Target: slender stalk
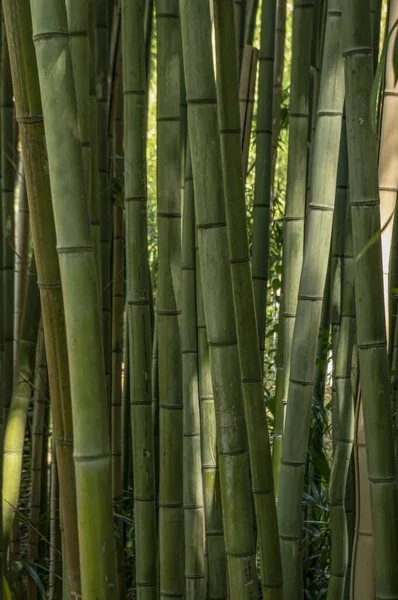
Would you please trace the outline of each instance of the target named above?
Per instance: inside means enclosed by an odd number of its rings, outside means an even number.
[[[10,406],[4,441],[3,486],[3,530],[4,548],[8,546],[15,514],[18,504],[20,492],[22,469],[22,461],[26,422],[29,404],[33,389],[36,349],[40,315],[40,301],[34,255],[32,254],[29,270],[27,294],[27,299],[24,312],[12,399]]]
[[[8,42],[11,49],[10,53],[14,93],[20,132],[29,205],[31,230],[37,263],[48,368],[53,421],[53,438],[56,444],[59,477],[64,528],[65,557],[68,566],[63,575],[71,594],[80,595],[79,553],[76,514],[76,493],[73,457],[73,440],[68,361],[67,357],[64,312],[58,258],[56,252],[55,230],[47,161],[41,160],[46,154],[45,139],[38,76],[32,37],[32,25],[29,7],[21,0],[14,1],[4,0],[3,6]]]
[[[343,123],[340,151],[339,166],[340,189],[336,189],[336,213],[342,213],[342,218],[336,219],[333,226],[341,228],[344,241],[343,250],[340,256],[341,264],[341,304],[339,332],[334,357],[337,404],[335,414],[337,418],[335,438],[335,450],[329,488],[329,504],[332,538],[332,545],[330,575],[327,600],[339,600],[343,598],[345,589],[350,547],[345,505],[346,491],[354,437],[354,400],[351,379],[352,361],[355,337],[354,263],[352,253],[352,233],[350,209],[347,194],[348,165],[345,123]],[[344,178],[346,182],[345,189],[342,184]]]
[[[3,249],[3,292],[5,300],[3,307],[4,362],[4,399],[5,419],[7,419],[13,388],[13,347],[14,343],[13,328],[14,292],[15,221],[14,208],[14,184],[16,175],[14,149],[14,116],[13,93],[8,45],[3,31],[1,50],[2,73],[1,90],[1,106],[0,110],[1,122],[1,185],[2,215],[3,235],[2,239]],[[4,22],[2,21],[2,27],[4,30]]]
[[[213,136],[218,127],[216,94],[212,60],[210,11],[208,5],[198,0],[180,0],[180,16],[182,33],[184,66],[188,108],[188,126],[192,155],[196,215],[204,309],[210,349],[210,361],[214,393],[217,433],[217,443],[229,585],[229,599],[258,598],[255,556],[254,518],[250,486],[249,463],[241,388],[239,359],[232,292],[232,285],[228,257],[228,240],[226,228],[222,173],[221,150],[218,136]]]
[[[181,127],[180,109],[181,91],[181,49],[180,22],[178,16],[178,0],[159,0],[156,5],[157,49],[157,181],[158,203],[158,272],[157,307],[159,386],[159,444],[160,452],[159,475],[159,523],[160,599],[166,598],[169,594],[182,599],[184,594],[183,521],[183,466],[182,443],[183,421],[181,343],[180,335],[181,287]]]
[[[382,301],[383,293],[381,243],[377,234],[380,230],[380,213],[377,184],[377,151],[376,142],[369,115],[369,97],[373,79],[373,52],[371,36],[370,11],[363,10],[363,4],[358,0],[350,0],[344,7],[347,132],[348,144],[350,198],[353,232],[353,249],[355,260],[355,295],[360,374],[367,456],[374,544],[375,597],[398,597],[398,573],[393,566],[398,561],[398,544],[396,528],[398,508],[391,420],[389,372],[386,343],[384,306]],[[375,242],[359,257],[367,243],[376,235]]]
[[[83,598],[109,598],[115,594],[116,580],[115,555],[112,520],[111,473],[105,379],[98,298],[97,271],[89,224],[88,206],[85,202],[85,183],[80,140],[76,133],[78,126],[74,84],[65,6],[61,0],[57,0],[50,5],[42,0],[31,0],[33,33],[41,91],[57,243],[63,291],[71,390],[74,439],[74,459],[75,463],[82,591]],[[64,170],[64,157],[68,157],[68,171]],[[59,118],[67,113],[68,120]]]
[[[34,526],[29,528],[28,537],[28,559],[32,564],[37,560],[38,556],[39,536],[39,532],[41,512],[42,460],[44,448],[44,433],[46,406],[47,374],[43,329],[40,327],[36,352],[36,371],[34,380],[33,395],[32,451],[31,458],[31,477],[30,500],[30,509],[29,516],[30,522]],[[37,596],[37,587],[34,579],[28,580],[28,597],[34,600]]]
[[[206,596],[204,518],[204,504],[201,453],[201,438],[198,370],[198,353],[196,307],[196,280],[194,198],[192,170],[189,144],[187,143],[184,206],[182,229],[182,334],[181,338],[184,412],[183,433],[184,481],[184,521],[185,543],[185,599],[190,600],[204,600]]]
[[[245,46],[243,50],[241,70],[240,72],[239,95],[241,133],[242,163],[244,178],[247,174],[252,124],[254,105],[258,56],[258,50],[250,46]]]
[[[279,456],[282,439],[290,373],[291,353],[293,334],[296,316],[297,300],[304,249],[304,225],[306,202],[307,165],[308,161],[307,150],[309,119],[309,108],[311,42],[314,1],[297,0],[294,7],[290,98],[289,117],[289,141],[286,198],[283,239],[283,270],[282,281],[284,302],[283,303],[284,382],[283,386],[282,409],[277,408],[278,418],[275,422],[274,437],[274,457]],[[278,494],[279,471],[278,465],[274,462],[275,489]]]
[[[234,49],[233,2],[214,0],[214,16],[216,36],[216,49],[218,78],[217,83],[222,162],[228,238],[234,300],[244,407],[247,431],[252,483],[256,516],[263,589],[269,598],[282,598],[282,572],[279,553],[278,528],[273,483],[271,455],[266,417],[264,409],[264,397],[262,371],[258,341],[254,298],[252,290],[248,240],[245,219],[246,210],[243,177],[239,167],[241,160],[239,137],[235,132],[239,130],[239,112],[237,78],[237,71],[226,61]],[[270,93],[269,107],[272,103],[272,94]],[[272,78],[269,87],[272,93]],[[269,155],[271,149],[269,136]]]
[[[271,178],[272,184],[274,181],[279,134],[280,130],[280,121],[283,77],[285,56],[286,19],[286,0],[278,0],[277,4],[275,38],[274,67],[273,107],[272,110],[273,117],[272,124],[272,159]]]
[[[279,519],[283,572],[287,598],[297,598],[300,593],[299,549],[301,536],[301,505],[306,467],[316,354],[324,291],[329,259],[343,108],[344,98],[344,73],[341,49],[341,19],[340,0],[329,0],[322,68],[318,114],[311,174],[311,198],[307,220],[306,242],[301,276],[291,357],[291,370],[288,393],[288,400],[279,486]]]
[[[259,5],[259,0],[247,0],[244,33],[244,45],[253,45],[257,14]]]
[[[14,284],[15,305],[14,308],[14,365],[16,360],[25,298],[27,277],[29,246],[29,211],[27,198],[23,164],[22,152],[20,152],[18,166],[18,217],[16,229],[15,279]]]
[[[151,373],[151,353],[150,290],[147,251],[147,212],[145,146],[145,124],[146,102],[145,61],[143,39],[143,3],[139,0],[130,1],[122,0],[122,36],[124,103],[124,178],[126,215],[127,297],[128,307],[127,312],[129,355],[131,426],[133,465],[137,596],[138,600],[155,600],[157,591],[156,520],[156,497],[154,459],[154,447],[152,422]]]
[[[62,549],[61,540],[60,517],[60,507],[59,488],[55,448],[53,444],[52,451],[51,474],[51,488],[50,493],[51,497],[50,514],[50,565],[49,588],[49,600],[62,600]]]
[[[275,40],[275,28],[268,25],[275,22],[276,16],[276,0],[263,0],[261,12],[261,36],[260,43],[258,96],[256,146],[256,175],[253,211],[252,269],[252,275],[255,303],[260,353],[263,365],[265,336],[266,302],[268,271],[268,260],[271,196],[272,190],[272,143],[274,62]]]

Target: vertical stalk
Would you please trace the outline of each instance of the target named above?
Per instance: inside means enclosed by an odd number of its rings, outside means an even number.
[[[3,249],[3,291],[4,297],[3,314],[4,354],[4,399],[5,419],[7,419],[13,388],[13,347],[14,343],[13,328],[14,294],[15,229],[14,200],[14,184],[16,175],[14,149],[14,116],[13,93],[8,45],[4,31],[4,23],[2,20],[3,36],[1,50],[2,58],[1,107],[0,111],[1,121],[1,180],[2,190],[1,194],[3,235],[2,239]]]
[[[306,242],[298,296],[297,315],[294,331],[291,358],[291,369],[288,393],[288,400],[279,486],[279,524],[285,592],[288,598],[298,598],[301,588],[301,575],[299,567],[299,552],[301,536],[301,506],[307,458],[316,354],[324,291],[329,259],[343,108],[344,100],[344,73],[341,49],[342,45],[340,0],[329,0],[322,67],[317,124],[311,173],[311,196],[306,227]]]
[[[245,218],[246,210],[243,174],[239,167],[241,160],[239,137],[239,105],[238,101],[237,70],[226,61],[231,55],[235,44],[233,22],[233,2],[214,0],[214,17],[216,37],[217,83],[221,151],[230,263],[242,386],[254,501],[262,576],[262,585],[268,598],[282,598],[282,573],[279,550],[278,529],[273,483],[271,456],[267,423],[264,408],[264,391],[257,332],[255,308],[251,276],[248,241]],[[272,78],[269,89],[272,90]]]
[[[15,278],[14,287],[15,300],[14,313],[14,366],[16,361],[19,339],[26,289],[29,247],[29,211],[26,190],[22,153],[20,151],[18,165],[18,216],[16,228]]]
[[[275,40],[275,27],[269,25],[275,23],[276,15],[276,0],[263,0],[261,12],[261,32],[259,62],[258,101],[257,116],[256,147],[256,175],[253,211],[252,269],[252,274],[261,362],[263,366],[265,336],[266,302],[268,271],[268,260],[271,196],[272,190],[272,141],[274,62]]]
[[[78,127],[76,102],[66,12],[62,0],[57,0],[50,5],[42,0],[31,0],[33,33],[42,101],[58,253],[63,290],[68,357],[70,372],[74,440],[74,455],[79,533],[82,596],[86,599],[110,598],[115,595],[116,579],[115,556],[112,520],[111,465],[109,446],[109,430],[98,293],[96,260],[92,243],[85,189],[84,172],[80,141],[76,133]],[[62,58],[63,69],[53,68]],[[64,158],[68,156],[68,171],[64,169]],[[70,115],[67,121],[59,115]]]
[[[157,180],[158,206],[158,273],[157,306],[159,385],[159,441],[160,455],[159,472],[160,476],[159,485],[160,593],[161,600],[171,594],[178,598],[184,598],[183,510],[183,479],[182,442],[183,420],[181,344],[180,336],[181,288],[181,129],[180,125],[181,73],[181,44],[178,0],[159,0],[156,7],[157,45]]]
[[[47,358],[53,421],[53,434],[57,455],[64,532],[65,559],[68,565],[63,574],[65,585],[75,596],[80,594],[80,579],[79,554],[76,509],[76,493],[73,457],[73,439],[71,405],[63,300],[58,259],[56,251],[56,239],[47,161],[41,159],[46,155],[45,138],[37,68],[32,37],[32,27],[30,9],[23,0],[3,0],[3,6],[8,42],[11,49],[10,53],[14,94],[22,147],[32,235],[37,264]]]
[[[284,302],[283,306],[284,382],[283,386],[282,409],[277,409],[278,418],[275,422],[274,439],[274,457],[279,456],[282,439],[290,373],[291,351],[296,314],[298,290],[303,259],[304,243],[304,226],[306,203],[307,171],[307,150],[309,115],[310,69],[312,28],[314,5],[314,1],[297,0],[294,7],[290,98],[289,117],[289,141],[286,198],[283,239],[283,272],[282,281]],[[275,489],[278,494],[279,470],[278,465],[274,462]]]
[[[127,298],[128,306],[127,311],[129,358],[132,454],[133,464],[136,564],[137,600],[155,600],[157,591],[156,514],[156,497],[154,459],[154,447],[152,422],[150,290],[147,249],[147,202],[145,130],[146,116],[146,81],[144,49],[143,4],[141,0],[122,0],[122,36],[124,103],[124,178],[126,215]]]
[[[273,116],[272,125],[272,156],[271,179],[273,185],[274,179],[278,146],[278,141],[280,130],[280,124],[281,104],[285,54],[286,20],[286,0],[278,0],[277,4],[275,38],[275,48],[273,96],[273,105],[272,112]]]
[[[381,243],[377,234],[380,230],[380,212],[377,184],[377,149],[369,112],[369,98],[373,80],[373,51],[371,35],[370,11],[364,10],[363,3],[358,0],[350,0],[344,7],[347,134],[348,144],[350,199],[353,233],[353,251],[355,259],[355,296],[361,389],[365,432],[374,544],[375,597],[393,597],[398,595],[398,573],[393,566],[398,561],[398,543],[396,527],[398,506],[391,421],[389,369],[386,348],[385,322],[383,293]],[[363,253],[363,249],[374,236],[376,241]]]
[[[198,354],[196,306],[196,280],[194,198],[192,170],[189,142],[186,146],[184,209],[182,227],[182,271],[181,275],[182,291],[182,310],[181,337],[184,415],[183,425],[184,487],[184,521],[185,543],[185,599],[190,600],[204,600],[206,591],[205,566],[204,508],[201,451],[201,438],[198,371]]]
[[[180,7],[185,78],[187,94],[189,138],[192,150],[192,160],[195,196],[195,203],[204,309],[210,350],[210,358],[214,395],[217,432],[217,448],[220,472],[220,478],[229,585],[229,596],[231,600],[258,597],[255,557],[254,517],[250,483],[250,474],[246,431],[243,408],[239,359],[232,292],[223,190],[221,151],[219,139],[214,133],[218,127],[217,102],[212,60],[210,12],[208,4],[197,0],[180,0]]]
[[[50,506],[50,564],[49,587],[49,600],[62,600],[62,551],[60,521],[60,507],[59,488],[55,448],[53,443],[52,450],[51,475]]]

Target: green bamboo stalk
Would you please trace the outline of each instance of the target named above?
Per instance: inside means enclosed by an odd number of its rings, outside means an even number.
[[[344,95],[344,74],[341,50],[341,19],[340,0],[329,0],[327,16],[316,133],[315,135],[311,176],[311,200],[307,217],[305,250],[298,297],[297,312],[291,355],[291,368],[279,487],[279,519],[283,572],[286,598],[298,598],[301,590],[301,574],[299,568],[299,550],[301,535],[301,504],[306,468],[316,353],[326,277],[328,268],[339,151]]]
[[[4,363],[4,398],[5,420],[7,417],[13,390],[13,374],[14,370],[13,353],[14,338],[13,332],[14,290],[15,223],[14,206],[14,185],[16,173],[14,151],[14,115],[13,94],[8,46],[4,32],[4,21],[1,22],[3,30],[1,51],[2,57],[1,106],[0,110],[1,124],[1,187],[3,236],[2,240],[3,248],[3,292],[5,300],[3,306]]]
[[[159,386],[159,447],[160,451],[159,474],[159,525],[160,599],[166,598],[171,594],[177,598],[183,598],[185,585],[184,574],[183,460],[182,445],[183,421],[181,341],[180,335],[181,285],[181,128],[180,110],[181,90],[181,49],[180,26],[178,15],[178,0],[158,0],[156,7],[157,49],[157,183],[158,205],[158,265],[157,310]]]
[[[89,197],[89,212],[92,235],[94,245],[97,268],[98,286],[98,297],[101,310],[102,310],[102,293],[103,289],[101,257],[101,228],[100,224],[101,216],[101,211],[100,206],[101,202],[100,193],[98,127],[96,79],[96,68],[97,46],[96,32],[97,12],[97,0],[88,0],[88,34],[89,66],[87,74],[89,86],[89,111],[90,109],[89,121],[91,136],[91,193]],[[106,350],[109,351],[109,344]],[[109,367],[109,360],[106,365]]]
[[[204,504],[201,453],[201,438],[198,369],[198,355],[196,305],[195,223],[194,214],[194,192],[189,142],[186,146],[185,189],[182,228],[182,264],[181,268],[182,300],[181,344],[182,356],[183,400],[183,438],[184,518],[185,546],[185,599],[190,600],[204,600],[206,596],[206,577],[204,522]]]
[[[224,179],[224,190],[231,271],[243,396],[257,527],[263,590],[268,598],[282,598],[282,573],[279,550],[278,529],[273,483],[271,456],[265,410],[262,371],[258,341],[254,298],[252,290],[248,240],[245,220],[246,210],[243,174],[239,168],[241,157],[239,134],[239,105],[238,100],[237,71],[228,61],[235,44],[233,22],[233,2],[214,0],[214,17],[216,37],[217,84],[222,164]],[[269,106],[273,103],[271,92]],[[269,88],[272,93],[272,77]],[[269,136],[269,156],[271,148]]]
[[[273,103],[272,112],[273,116],[272,129],[272,156],[271,179],[273,184],[274,182],[280,125],[281,104],[282,94],[284,68],[285,52],[286,22],[286,0],[278,0],[277,4],[275,38],[274,63],[274,74]]]
[[[73,438],[68,364],[63,303],[58,258],[55,251],[56,239],[47,161],[41,160],[46,154],[45,139],[37,69],[32,37],[32,27],[30,11],[25,2],[4,0],[3,6],[8,42],[11,49],[10,55],[13,81],[13,87],[21,139],[30,214],[30,221],[39,277],[45,340],[47,350],[48,368],[53,418],[54,437],[57,452],[60,487],[63,504],[62,508],[65,531],[64,539],[68,568],[65,572],[64,581],[73,596],[80,595],[79,553],[76,514],[76,494],[73,458]]]
[[[4,339],[4,323],[3,319],[4,309],[4,283],[3,270],[4,266],[3,257],[3,244],[1,241],[0,246],[0,449],[4,449],[4,432],[5,428],[4,419],[4,398],[5,394],[4,369],[5,364]],[[0,580],[3,581],[6,568],[7,555],[3,540],[3,518],[1,509],[0,514]],[[0,451],[0,476],[2,482],[3,476],[3,452]],[[5,30],[0,26],[0,45],[5,41]],[[2,217],[2,211],[0,208],[0,232],[3,232]],[[0,501],[2,507],[3,501],[3,495],[2,486],[0,486]],[[0,600],[3,600],[4,592],[3,586],[0,586]],[[0,156],[2,144],[0,133]],[[0,85],[1,87],[1,78]],[[1,199],[1,191],[0,196]]]
[[[346,493],[354,436],[354,399],[351,379],[352,365],[355,337],[354,262],[352,252],[352,233],[350,209],[347,195],[348,164],[346,130],[343,122],[340,150],[338,179],[340,184],[336,190],[336,203],[334,228],[338,229],[335,235],[343,237],[343,250],[339,256],[341,272],[341,305],[339,331],[334,356],[337,406],[333,416],[335,416],[335,449],[329,488],[329,505],[332,541],[330,576],[328,590],[328,600],[339,600],[344,597],[350,549],[348,526],[345,505]]]
[[[373,50],[373,61],[374,69],[376,69],[377,64],[379,55],[380,33],[380,24],[382,12],[383,0],[370,0],[371,18],[371,30]],[[391,0],[389,0],[388,6],[391,4]]]
[[[114,512],[120,514],[122,509],[123,491],[122,450],[122,377],[123,347],[124,284],[124,228],[123,209],[120,204],[115,203],[113,211],[113,274],[112,297],[112,376],[111,399],[112,413],[111,417],[112,427],[111,437],[112,453],[112,491]],[[124,553],[122,532],[124,523],[118,517],[115,523],[115,535],[119,592],[119,598],[125,598]]]
[[[54,2],[50,6],[41,0],[31,0],[33,33],[42,101],[58,252],[63,292],[71,389],[74,442],[74,454],[79,534],[82,595],[86,598],[109,598],[115,594],[116,584],[115,554],[113,537],[111,483],[111,464],[109,450],[109,429],[107,415],[106,390],[98,297],[97,270],[89,223],[88,207],[85,201],[85,184],[80,139],[76,133],[78,125],[73,75],[65,6],[61,0]],[[63,57],[63,69],[51,68],[61,57]],[[64,169],[64,156],[68,158],[68,171]],[[68,119],[62,119],[59,115],[68,115]]]
[[[284,382],[283,386],[282,409],[277,408],[278,418],[275,422],[274,437],[274,457],[281,455],[282,439],[290,373],[292,339],[296,317],[297,301],[304,247],[304,221],[305,217],[308,157],[307,149],[309,118],[310,65],[312,28],[314,5],[314,1],[297,0],[294,7],[290,98],[289,117],[289,140],[286,197],[283,240],[283,270],[282,281],[284,302],[283,306]],[[275,492],[278,493],[279,469],[274,459]]]
[[[29,211],[27,198],[22,155],[20,150],[18,165],[18,173],[17,177],[18,181],[18,217],[16,227],[16,243],[15,266],[14,297],[15,297],[14,312],[14,367],[16,361],[24,303],[26,291],[26,283],[28,263],[29,243]]]
[[[127,318],[128,328],[132,452],[133,465],[137,596],[138,600],[155,600],[157,591],[156,518],[156,498],[152,417],[151,379],[151,353],[150,288],[147,251],[147,202],[145,148],[146,92],[143,17],[143,5],[141,0],[131,2],[122,0],[122,37],[124,104],[124,184],[126,215],[127,297],[128,307]]]
[[[378,235],[380,228],[380,213],[377,183],[377,148],[369,112],[369,99],[373,78],[373,53],[371,34],[370,11],[363,10],[363,4],[357,0],[351,0],[344,5],[346,98],[350,201],[353,231],[353,251],[355,259],[355,295],[361,390],[365,431],[374,544],[375,598],[392,597],[398,596],[398,573],[393,566],[398,561],[398,547],[396,529],[397,494],[391,421],[389,372],[386,348],[385,317],[382,299],[383,293],[381,245]],[[375,242],[360,256],[371,237],[375,235]]]
[[[205,512],[205,522],[207,570],[207,600],[228,598],[224,531],[221,499],[219,463],[217,453],[217,442],[215,408],[211,374],[209,349],[203,304],[202,286],[199,266],[200,262],[199,252],[196,235],[196,293],[197,317],[199,395],[201,430],[201,452],[203,485]]]
[[[210,358],[214,395],[217,430],[217,443],[229,585],[229,596],[231,600],[258,597],[255,557],[254,518],[250,485],[249,464],[241,388],[239,360],[232,292],[231,276],[228,258],[228,243],[223,196],[221,153],[219,138],[213,134],[218,128],[216,93],[212,61],[210,9],[208,5],[198,0],[181,0],[180,5],[184,67],[188,108],[188,125],[191,148],[196,150],[192,154],[196,216],[205,318],[210,348]]]
[[[247,0],[245,21],[244,34],[244,45],[253,45],[256,23],[257,14],[259,6],[259,0]]]
[[[108,116],[108,77],[109,55],[109,23],[108,0],[96,0],[97,7],[96,16],[96,88],[98,127],[98,153],[100,230],[102,282],[102,315],[105,369],[108,392],[111,398],[112,344],[111,337],[111,295],[112,291],[111,272],[111,254],[112,220],[113,213],[110,199],[109,182],[110,184],[109,163]]]
[[[256,174],[253,210],[252,269],[252,274],[261,362],[263,366],[264,354],[267,284],[271,195],[272,191],[272,143],[274,63],[275,39],[275,28],[269,25],[275,23],[276,15],[276,0],[263,0],[261,12],[261,32],[259,62],[258,97],[256,143]]]
[[[20,493],[22,466],[22,460],[27,414],[33,387],[35,363],[35,355],[40,316],[40,299],[37,284],[37,276],[34,255],[32,255],[29,267],[27,293],[27,299],[24,311],[13,392],[9,412],[4,441],[3,486],[3,533],[4,547],[7,547],[10,539],[12,527]]]
[[[60,521],[60,507],[59,488],[55,448],[53,443],[52,450],[51,475],[51,488],[50,493],[51,497],[50,512],[50,557],[49,594],[49,600],[62,600],[62,551]]]
[[[46,397],[47,385],[47,372],[43,330],[41,325],[39,332],[37,344],[35,366],[36,364],[33,392],[33,417],[32,432],[31,475],[29,519],[32,525],[29,529],[28,534],[28,559],[32,564],[38,559],[39,536],[39,532],[41,513],[42,469],[42,459],[44,448],[44,433],[46,406],[47,401]],[[33,600],[37,598],[37,587],[36,583],[33,579],[29,579],[28,584],[28,598]]]

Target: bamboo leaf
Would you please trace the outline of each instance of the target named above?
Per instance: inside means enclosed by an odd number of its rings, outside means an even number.
[[[12,600],[12,596],[11,591],[7,580],[4,576],[3,578],[3,582],[4,594],[5,600]]]

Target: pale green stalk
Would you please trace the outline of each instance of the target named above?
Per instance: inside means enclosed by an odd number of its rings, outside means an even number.
[[[32,253],[28,276],[27,299],[24,311],[12,398],[10,406],[4,440],[3,477],[3,530],[4,548],[7,548],[9,541],[20,494],[22,467],[22,461],[27,415],[34,382],[36,347],[40,316],[40,300],[34,256]]]
[[[254,515],[250,485],[250,473],[246,431],[241,388],[241,378],[232,291],[225,213],[220,141],[215,133],[218,128],[217,103],[212,59],[210,11],[208,4],[197,0],[180,0],[180,11],[185,79],[187,93],[189,138],[193,151],[192,160],[195,195],[195,205],[203,299],[209,345],[217,430],[217,449],[219,464],[230,600],[258,598],[258,586],[255,559]]]
[[[279,524],[285,592],[287,599],[299,598],[301,591],[301,579],[299,555],[302,523],[302,498],[307,457],[316,355],[326,277],[328,269],[339,152],[344,95],[344,75],[342,55],[341,17],[340,0],[329,0],[322,67],[317,123],[314,145],[311,175],[311,198],[306,225],[306,243],[298,297],[297,312],[292,345],[290,378],[279,487]]]
[[[111,480],[111,464],[109,446],[109,430],[98,293],[96,260],[91,235],[88,208],[86,200],[84,173],[80,139],[78,132],[77,110],[67,23],[66,10],[62,0],[56,0],[49,5],[43,0],[31,0],[33,33],[42,101],[58,252],[63,289],[66,331],[71,388],[77,501],[82,589],[82,596],[87,600],[94,598],[98,600],[114,597],[117,590],[114,540],[113,535]],[[67,158],[68,170],[64,169]]]
[[[16,230],[15,276],[14,287],[15,302],[14,305],[14,366],[16,361],[23,310],[25,298],[28,263],[29,245],[29,211],[27,198],[22,155],[20,151],[18,163],[18,184],[18,206]]]
[[[183,422],[184,514],[185,550],[185,600],[206,600],[206,581],[204,505],[201,452],[201,433],[198,372],[198,351],[196,305],[196,276],[194,198],[192,171],[189,143],[187,145],[186,158],[184,207],[182,227],[182,282],[182,308],[181,337],[184,415]]]
[[[307,148],[310,104],[309,105],[311,45],[314,1],[297,0],[294,5],[289,119],[289,140],[286,197],[283,239],[283,273],[282,277],[283,303],[283,361],[283,395],[278,396],[278,403],[274,428],[273,455],[275,486],[278,495],[280,465],[277,461],[281,454],[282,441],[290,373],[291,353],[292,341],[296,315],[298,291],[304,251],[304,226],[306,203],[308,156]]]
[[[56,446],[63,515],[65,551],[68,567],[64,572],[65,587],[75,596],[80,594],[80,575],[78,538],[76,512],[76,493],[73,457],[73,438],[71,404],[63,302],[58,259],[56,251],[55,230],[47,162],[41,158],[47,154],[36,60],[32,38],[32,27],[30,9],[23,0],[3,0],[3,7],[7,36],[11,50],[10,54],[14,94],[22,148],[30,214],[31,229],[37,264],[47,358],[53,421],[53,438]]]
[[[391,421],[389,368],[387,355],[383,293],[381,243],[378,234],[380,230],[380,208],[378,195],[377,156],[376,141],[369,114],[369,100],[373,79],[373,54],[370,17],[370,11],[364,9],[361,0],[349,0],[344,6],[346,105],[350,199],[353,233],[353,252],[355,263],[355,296],[361,389],[362,397],[374,546],[375,598],[398,598],[398,571],[394,568],[398,561],[397,514],[398,506]],[[363,252],[371,239],[373,243]]]

